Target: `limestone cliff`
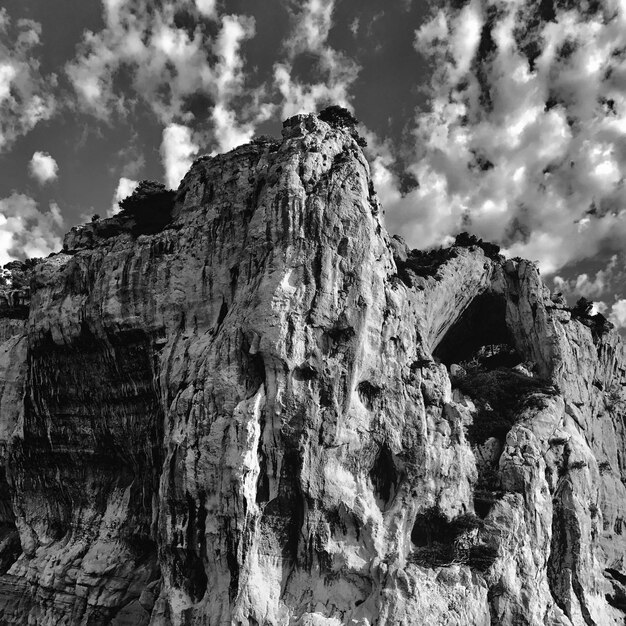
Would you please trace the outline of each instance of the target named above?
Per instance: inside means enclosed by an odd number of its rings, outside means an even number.
[[[33,268],[28,304],[0,308],[0,447],[4,471],[0,480],[0,624],[229,625],[543,624],[601,626],[623,623],[626,615],[626,509],[625,354],[617,333],[596,319],[574,314],[546,289],[531,262],[503,259],[490,247],[473,242],[430,253],[412,251],[385,232],[366,160],[353,134],[307,115],[286,121],[282,142],[258,141],[218,157],[197,159],[159,219],[125,214],[72,230],[63,250]]]

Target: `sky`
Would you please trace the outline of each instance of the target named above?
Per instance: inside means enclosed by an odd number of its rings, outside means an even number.
[[[571,302],[584,295],[623,332],[626,325],[626,0],[253,0],[4,0],[0,9],[0,262],[46,255],[61,248],[63,233],[94,215],[110,216],[141,179],[160,180],[174,189],[196,156],[227,151],[260,134],[280,135],[281,121],[296,113],[318,111],[331,103],[349,108],[359,120],[388,231],[401,234],[413,249],[448,245],[457,232],[468,231],[501,245],[505,254],[536,260],[549,287],[564,293]]]

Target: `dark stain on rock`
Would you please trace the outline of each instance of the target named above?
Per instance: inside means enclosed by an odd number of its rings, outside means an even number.
[[[228,307],[225,301],[222,301],[216,322],[215,327],[215,332],[219,331],[222,324],[228,313]]]
[[[376,495],[383,503],[388,504],[396,489],[399,481],[399,473],[396,467],[393,455],[388,445],[384,443],[380,448],[375,459],[374,464],[369,473]]]

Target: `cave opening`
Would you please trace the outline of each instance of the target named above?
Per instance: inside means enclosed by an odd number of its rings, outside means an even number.
[[[448,367],[454,363],[458,364],[471,360],[486,346],[500,346],[497,350],[492,350],[483,355],[487,365],[491,368],[500,367],[511,367],[521,362],[521,357],[515,350],[512,336],[506,324],[506,300],[503,295],[487,292],[476,297],[447,332],[432,354]]]
[[[420,512],[416,517],[411,533],[411,539],[413,550],[409,558],[413,562],[425,567],[448,566],[455,563],[463,563],[478,571],[486,571],[495,561],[498,555],[498,539],[486,527],[483,521],[472,513],[461,514],[449,520],[439,508],[435,506]]]
[[[524,360],[515,348],[514,341],[506,323],[507,299],[502,295],[491,292],[485,292],[474,299],[450,328],[432,354],[449,368],[454,364],[462,366],[460,372],[451,371],[452,384],[460,391],[474,401],[476,408],[466,429],[466,437],[474,449],[483,445],[489,439],[494,437],[502,443],[515,420],[523,397],[536,389],[537,382],[512,369]],[[477,463],[477,478],[474,488],[474,507],[479,519],[486,519],[495,502],[501,497],[498,467],[499,452],[492,458]],[[477,456],[482,459],[484,452]]]
[[[431,546],[436,543],[449,543],[453,540],[453,536],[449,529],[449,522],[446,516],[436,507],[432,507],[417,515],[411,533],[411,540],[414,545],[418,547],[424,547]]]

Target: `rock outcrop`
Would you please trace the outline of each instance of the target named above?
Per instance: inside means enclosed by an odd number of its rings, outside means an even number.
[[[26,316],[0,312],[0,449],[4,471],[0,476],[0,620],[1,624],[228,625],[548,624],[552,626],[622,624],[626,615],[626,434],[624,430],[625,353],[616,331],[575,315],[545,287],[531,262],[502,259],[492,247],[468,244],[430,253],[412,251],[385,231],[367,163],[353,133],[308,115],[286,121],[281,142],[259,141],[193,164],[167,212],[149,224],[123,215],[72,230],[62,251],[33,268]]]

